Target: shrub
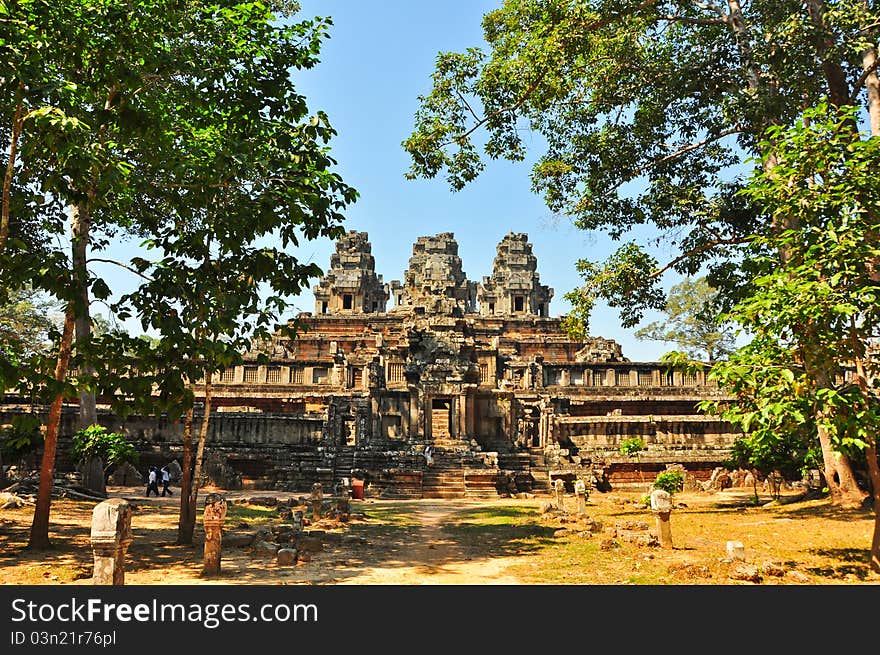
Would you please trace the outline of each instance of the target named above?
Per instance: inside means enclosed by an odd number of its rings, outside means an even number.
[[[684,474],[679,470],[674,469],[664,471],[658,474],[653,484],[654,489],[662,489],[672,495],[683,490],[684,486]]]
[[[44,438],[41,429],[41,420],[34,414],[23,414],[12,417],[10,426],[0,431],[0,454],[5,459],[11,461],[20,461],[39,447]]]
[[[624,440],[619,447],[619,452],[624,455],[629,456],[637,456],[638,454],[647,449],[645,443],[641,437],[635,437]]]
[[[74,457],[80,462],[86,462],[91,459],[99,457],[103,460],[105,471],[112,466],[126,462],[136,463],[140,457],[132,444],[128,442],[123,434],[109,431],[101,425],[92,425],[80,430],[74,435],[71,450]]]

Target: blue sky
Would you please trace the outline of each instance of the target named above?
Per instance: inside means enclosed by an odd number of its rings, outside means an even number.
[[[493,0],[443,0],[432,2],[394,0],[303,0],[300,17],[331,16],[331,37],[322,48],[321,63],[311,71],[297,74],[296,80],[313,108],[326,111],[339,134],[332,144],[339,172],[362,196],[347,212],[347,228],[369,232],[378,271],[386,280],[402,279],[417,236],[454,232],[467,277],[477,281],[490,274],[497,243],[510,231],[529,233],[542,282],[556,289],[551,306],[552,316],[566,313],[570,307],[562,296],[580,282],[574,266],[578,258],[603,259],[615,246],[605,236],[576,230],[566,219],[553,216],[540,197],[530,192],[530,163],[490,162],[482,175],[460,192],[452,192],[444,179],[406,181],[409,157],[400,144],[411,132],[419,95],[427,93],[437,52],[482,45],[481,17],[500,4]],[[632,330],[621,329],[616,312],[599,307],[591,322],[591,334],[617,339],[629,359],[654,360],[674,345],[636,340]],[[326,270],[333,245],[314,242],[308,254]],[[303,310],[313,311],[312,294],[305,294],[298,303]],[[533,156],[540,154],[541,138],[535,134]]]
[[[303,0],[297,19],[325,16],[332,17],[331,37],[322,48],[321,63],[311,70],[294,72],[294,79],[313,111],[324,110],[339,135],[330,143],[342,178],[361,193],[359,200],[347,210],[347,229],[369,232],[378,273],[388,282],[402,278],[417,237],[451,231],[455,235],[467,278],[477,281],[490,274],[497,244],[508,231],[528,233],[542,281],[556,290],[549,310],[555,317],[571,309],[562,296],[580,283],[574,264],[580,258],[603,260],[616,246],[605,236],[576,230],[566,219],[554,217],[539,197],[530,191],[530,163],[489,162],[485,172],[462,191],[452,192],[444,179],[406,181],[409,157],[400,144],[411,132],[419,94],[427,94],[437,52],[482,45],[481,16],[500,5],[497,0],[360,0]],[[634,329],[621,329],[616,311],[599,306],[591,322],[591,334],[617,340],[630,360],[654,360],[675,345],[635,340]],[[305,243],[296,254],[326,270],[334,248],[329,239]],[[95,267],[117,292],[127,286],[120,271]],[[294,300],[298,311],[313,311],[315,303],[310,291]],[[540,154],[541,137],[533,136],[532,160]],[[121,243],[113,248],[121,256],[134,245]],[[133,333],[140,332],[140,325],[130,320],[124,325]],[[94,307],[96,313],[107,313],[104,307]],[[669,278],[667,288],[679,279]],[[660,317],[652,314],[644,322]]]

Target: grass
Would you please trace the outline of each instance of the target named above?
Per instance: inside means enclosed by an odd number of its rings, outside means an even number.
[[[227,506],[227,521],[232,522],[246,523],[251,526],[257,526],[272,522],[277,522],[278,514],[277,509],[272,507],[254,506],[248,505],[234,504]]]
[[[873,526],[873,514],[868,510],[843,511],[832,507],[827,499],[755,507],[752,496],[679,495],[675,499],[686,506],[675,508],[671,521],[674,548],[643,547],[617,538],[613,547],[602,549],[600,543],[613,539],[611,532],[588,533],[584,525],[561,520],[554,514],[539,514],[535,507],[502,507],[459,512],[445,528],[448,534],[463,543],[474,556],[536,555],[512,566],[509,572],[529,584],[607,584],[620,585],[711,584],[743,584],[728,577],[736,563],[727,560],[726,541],[741,541],[745,546],[746,562],[760,567],[768,561],[805,576],[811,584],[880,583],[880,577],[870,571],[868,554]],[[653,531],[656,522],[651,512],[618,501],[638,500],[638,494],[593,495],[587,514],[607,529],[624,520],[646,522]],[[795,577],[764,576],[764,584],[804,583]],[[553,532],[568,527],[568,532],[555,537]]]

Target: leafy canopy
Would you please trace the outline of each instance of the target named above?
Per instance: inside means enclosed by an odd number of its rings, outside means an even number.
[[[115,432],[111,432],[99,425],[92,425],[76,432],[73,438],[71,446],[71,453],[76,460],[82,463],[94,458],[99,458],[103,460],[105,468],[126,462],[137,463],[139,455],[133,444],[126,439],[125,435]]]

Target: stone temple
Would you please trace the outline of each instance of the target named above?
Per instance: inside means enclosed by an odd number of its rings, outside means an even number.
[[[706,479],[727,455],[737,434],[729,424],[697,411],[696,402],[720,394],[701,372],[686,375],[657,362],[629,362],[615,341],[597,337],[575,342],[561,330],[561,318],[551,316],[553,289],[540,283],[538,262],[525,233],[509,233],[499,242],[491,273],[477,283],[467,278],[453,233],[417,238],[402,281],[385,282],[376,270],[367,233],[351,231],[338,240],[326,274],[314,287],[315,311],[297,316],[304,329],[293,339],[279,336],[259,347],[269,363],[257,363],[258,352],[249,353],[243,365],[225,371],[213,379],[214,408],[206,451],[208,474],[221,486],[301,491],[317,481],[329,486],[350,478],[366,480],[367,493],[385,497],[491,496],[509,492],[548,491],[552,479],[572,480],[600,469],[602,479],[613,487],[650,479],[669,464],[681,464],[698,479]],[[101,421],[136,438],[144,465],[180,457],[181,425],[162,420],[104,414]],[[621,441],[640,436],[648,447],[637,461],[618,453]],[[435,446],[435,466],[428,467],[422,451],[428,443]],[[63,431],[73,433],[75,406],[67,413]]]

